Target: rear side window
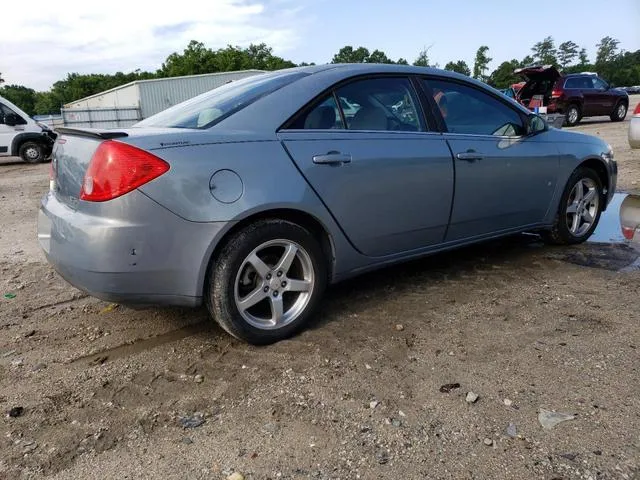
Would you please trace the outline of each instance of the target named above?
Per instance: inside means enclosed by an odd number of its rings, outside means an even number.
[[[333,94],[329,94],[317,102],[307,113],[299,117],[291,128],[313,130],[344,129],[344,125],[342,122],[340,110],[338,107]],[[341,104],[343,104],[343,100],[341,99]]]
[[[328,93],[296,117],[287,127],[291,129],[342,129],[368,131],[424,131],[425,127],[418,105],[418,101],[410,80],[405,77],[382,77],[356,80],[341,86]]]
[[[525,133],[523,122],[519,114],[507,105],[491,95],[474,88],[458,83],[445,80],[424,80],[432,90],[434,100],[450,133],[463,134],[505,136],[519,136]]]
[[[574,78],[576,77],[572,78],[568,78],[565,83],[564,87],[568,89],[577,89],[581,88],[580,78]]]
[[[251,104],[257,100],[309,74],[296,71],[280,71],[266,74],[261,74],[231,82],[172,107],[135,124],[134,127],[146,127],[207,129]]]

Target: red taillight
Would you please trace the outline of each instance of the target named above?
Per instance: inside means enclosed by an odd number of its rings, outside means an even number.
[[[125,194],[154,179],[168,171],[170,167],[165,161],[148,152],[128,144],[112,140],[107,140],[100,144],[93,156],[85,174],[80,195],[80,199],[87,201],[98,202],[110,200]]]
[[[633,115],[640,115],[640,103],[638,103],[635,108],[633,112]]]
[[[630,227],[622,226],[622,232],[625,239],[629,240],[633,240],[635,232],[635,229],[634,229]]]
[[[558,90],[554,89],[555,90],[552,90],[551,98],[559,98],[561,97],[563,93],[562,90]]]

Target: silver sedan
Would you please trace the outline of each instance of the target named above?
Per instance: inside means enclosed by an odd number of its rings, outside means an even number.
[[[357,64],[315,66],[278,71],[233,82],[121,130],[60,129],[53,153],[51,188],[42,200],[38,225],[39,241],[51,264],[73,285],[99,298],[115,302],[195,306],[205,303],[214,319],[229,333],[250,343],[265,344],[290,336],[302,328],[317,307],[326,285],[387,265],[518,232],[539,232],[548,243],[569,244],[583,242],[591,235],[615,190],[617,169],[610,147],[599,138],[551,128],[544,120],[493,89],[465,76],[440,70],[398,65]]]

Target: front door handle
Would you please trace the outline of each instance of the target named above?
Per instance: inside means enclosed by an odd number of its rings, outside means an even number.
[[[481,160],[484,158],[482,154],[481,153],[469,150],[470,151],[458,153],[455,157],[460,160],[472,162],[477,160]]]
[[[313,156],[313,163],[319,164],[338,165],[347,163],[351,163],[352,158],[350,154],[345,154],[335,151],[331,151],[326,154]]]

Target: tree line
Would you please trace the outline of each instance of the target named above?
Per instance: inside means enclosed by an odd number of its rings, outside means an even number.
[[[231,45],[215,50],[207,47],[201,42],[192,40],[181,53],[176,52],[169,55],[156,72],[137,71],[128,73],[118,72],[114,74],[87,74],[69,73],[65,79],[55,82],[49,91],[39,92],[25,86],[12,84],[5,85],[0,73],[0,95],[17,105],[31,115],[59,113],[62,105],[130,82],[138,80],[251,69],[271,71],[298,65],[274,54],[273,49],[264,44],[252,44],[245,48]],[[449,61],[443,69],[471,76],[497,88],[504,88],[521,80],[513,70],[534,64],[556,65],[566,73],[585,71],[595,71],[617,86],[640,85],[640,50],[629,52],[620,49],[618,40],[608,36],[601,39],[596,46],[596,62],[590,62],[585,48],[571,41],[565,41],[556,46],[554,37],[547,37],[532,46],[529,53],[524,58],[505,61],[490,73],[488,65],[492,60],[489,47],[485,45],[479,47],[471,67],[463,60]],[[330,63],[369,63],[410,64],[405,58],[393,60],[380,50],[371,51],[364,47],[343,46],[333,57]],[[413,61],[412,65],[440,67],[430,62],[429,53],[432,46],[425,46]],[[314,65],[303,62],[297,66]]]

